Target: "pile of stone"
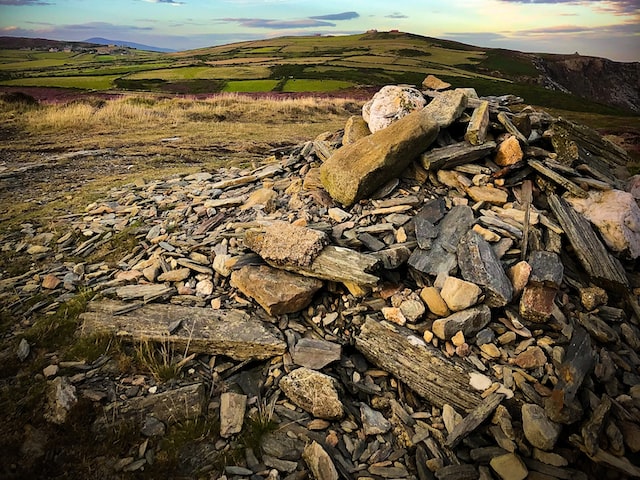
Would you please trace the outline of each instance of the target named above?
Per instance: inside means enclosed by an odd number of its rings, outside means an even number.
[[[215,454],[233,449],[249,417],[268,416],[280,427],[266,436],[258,450],[245,449],[244,460],[219,472],[229,478],[335,478],[492,479],[587,479],[595,472],[615,472],[606,478],[640,478],[640,343],[637,260],[640,255],[640,208],[637,182],[620,180],[627,158],[625,152],[589,129],[527,107],[512,111],[523,99],[511,96],[479,98],[473,89],[454,89],[429,76],[420,90],[405,86],[385,86],[341,132],[331,132],[268,159],[263,167],[248,172],[236,168],[114,188],[107,198],[88,206],[84,214],[65,218],[72,228],[59,238],[26,224],[20,239],[4,238],[3,249],[54,259],[51,268],[0,281],[4,297],[20,296],[8,307],[18,311],[24,300],[45,291],[44,299],[31,305],[27,315],[51,311],[83,287],[98,293],[82,317],[81,335],[113,335],[134,343],[153,341],[174,346],[184,376],[177,386],[160,383],[147,374],[123,383],[105,358],[92,365],[57,364],[44,373],[52,378],[49,420],[64,424],[66,412],[80,395],[101,404],[106,414],[91,427],[99,434],[115,422],[138,421],[143,446],[113,465],[120,471],[145,469],[167,428],[187,418],[214,416],[220,420],[220,434],[195,450],[189,460],[200,474],[207,471]],[[115,265],[81,261],[123,232],[136,235],[140,242]],[[23,340],[18,353],[25,360],[31,347]]]

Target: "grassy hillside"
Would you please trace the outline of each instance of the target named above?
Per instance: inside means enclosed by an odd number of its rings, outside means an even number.
[[[116,90],[187,94],[229,92],[350,92],[358,88],[397,84],[420,85],[426,75],[433,74],[455,86],[474,87],[481,96],[511,93],[523,97],[527,103],[548,107],[615,115],[625,112],[564,93],[547,90],[538,84],[538,73],[530,55],[502,49],[483,49],[465,44],[398,32],[373,32],[358,35],[315,37],[286,37],[238,43],[175,53],[163,54],[119,47],[82,46],[77,48],[62,45],[54,52],[49,44],[39,49],[23,50],[4,48],[0,45],[0,86],[57,87],[97,91]]]

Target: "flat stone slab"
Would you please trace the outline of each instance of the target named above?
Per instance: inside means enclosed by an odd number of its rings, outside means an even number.
[[[315,278],[311,278],[281,270],[265,265],[259,266],[246,266],[236,271],[231,274],[231,285],[237,288],[258,303],[271,315],[278,315],[300,311],[310,303],[315,293],[323,286],[323,282]]]
[[[189,352],[224,355],[237,360],[254,359],[265,359],[284,354],[287,348],[286,343],[269,328],[267,324],[253,319],[247,314],[239,310],[219,310],[163,304],[149,304],[121,315],[115,314],[128,304],[111,300],[89,302],[86,312],[79,316],[83,323],[80,330],[81,336],[100,335],[115,335],[132,343],[148,341],[174,345],[178,349],[188,348]]]

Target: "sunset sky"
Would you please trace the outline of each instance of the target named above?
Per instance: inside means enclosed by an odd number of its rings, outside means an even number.
[[[640,0],[415,0],[322,0],[53,0],[0,0],[0,35],[36,37],[62,40],[81,41],[91,37],[101,37],[181,50],[284,35],[341,34],[361,33],[369,29],[387,30],[392,29],[428,36],[459,41],[483,47],[499,47],[530,52],[575,53],[604,57],[619,61],[640,61]]]

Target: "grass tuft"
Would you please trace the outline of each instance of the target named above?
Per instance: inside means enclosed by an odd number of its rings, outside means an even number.
[[[79,322],[79,315],[85,312],[87,304],[95,294],[91,289],[86,290],[82,290],[70,300],[60,305],[56,311],[51,314],[47,314],[40,316],[29,330],[25,334],[25,338],[40,347],[52,350],[69,345],[69,339],[73,337]]]

